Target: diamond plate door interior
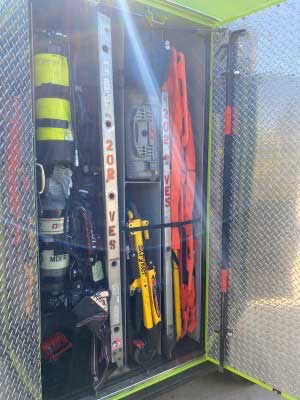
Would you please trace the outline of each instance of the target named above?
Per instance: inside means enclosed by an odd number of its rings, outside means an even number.
[[[236,135],[233,160],[232,203],[230,213],[229,261],[231,267],[228,306],[228,327],[230,334],[227,339],[225,364],[255,379],[270,385],[278,391],[287,393],[298,399],[300,395],[300,178],[300,66],[299,48],[300,4],[298,0],[289,0],[281,5],[258,13],[230,25],[229,30],[247,29],[238,39],[234,50],[235,70],[234,91],[234,115],[233,128]],[[219,33],[215,35],[214,50],[215,55],[213,89],[211,165],[210,214],[208,332],[208,356],[215,360],[219,360],[219,337],[218,332],[220,324],[220,296],[219,271],[221,267],[223,144],[226,56],[222,45],[228,41],[228,33]]]
[[[39,289],[38,280],[35,193],[34,164],[34,149],[33,145],[34,133],[32,118],[29,22],[28,2],[24,0],[0,0],[0,116],[0,164],[0,211],[1,221],[0,246],[1,250],[0,267],[0,398],[10,400],[41,400],[40,351]]]

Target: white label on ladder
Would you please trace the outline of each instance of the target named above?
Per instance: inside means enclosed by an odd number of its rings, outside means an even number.
[[[111,22],[109,17],[99,13],[98,16],[98,34],[100,79],[100,93],[102,128],[104,175],[105,207],[106,223],[106,267],[108,278],[110,297],[110,317],[112,361],[116,363],[118,367],[122,367],[124,362],[123,357],[123,338],[122,315],[121,286],[120,257],[119,223],[118,204],[118,191],[117,172],[116,149],[113,91],[112,54],[111,29]]]

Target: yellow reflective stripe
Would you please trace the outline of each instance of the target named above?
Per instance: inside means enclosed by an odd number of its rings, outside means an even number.
[[[40,86],[43,84],[51,84],[60,85],[68,87],[69,85],[69,75],[68,62],[66,57],[60,55],[54,54],[43,53],[35,55],[34,60],[34,64],[35,86]]]
[[[42,128],[37,128],[36,133],[36,137],[38,141],[56,140],[59,141],[73,141],[73,135],[71,130],[69,129],[58,128],[48,127],[40,127]]]
[[[36,101],[36,119],[54,119],[66,121],[71,121],[70,101],[59,98],[41,98]]]

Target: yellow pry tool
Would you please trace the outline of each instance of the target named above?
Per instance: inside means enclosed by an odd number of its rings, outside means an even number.
[[[180,275],[179,266],[176,259],[173,259],[172,263],[173,265],[173,286],[174,304],[175,322],[176,340],[179,341],[181,337],[182,329],[181,305],[180,292]],[[178,255],[177,251],[173,251],[177,259]]]
[[[142,294],[143,312],[143,319],[145,328],[149,330],[161,322],[161,318],[154,292],[154,287],[156,280],[156,276],[155,269],[148,269],[145,257],[144,248],[144,240],[149,240],[149,231],[147,230],[141,231],[135,230],[130,232],[133,239],[134,248],[137,254],[137,265],[139,274],[139,278],[135,279],[130,286],[130,291],[133,292],[138,289],[140,289]],[[135,219],[132,211],[128,211],[128,216],[129,220],[128,227],[131,229],[146,227],[149,225],[149,221],[136,218]]]

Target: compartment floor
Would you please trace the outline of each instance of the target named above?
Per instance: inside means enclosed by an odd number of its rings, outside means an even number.
[[[230,373],[221,374],[217,372],[211,372],[207,375],[203,375],[202,372],[195,375],[192,380],[181,385],[180,382],[176,382],[173,390],[154,398],[158,400],[179,400],[183,399],[188,400],[193,400],[197,399],[206,400],[273,400],[278,399],[278,395],[269,392],[250,382],[236,376]],[[180,380],[180,375],[177,379]]]
[[[73,400],[82,398],[83,393],[92,395],[89,389],[89,372],[90,366],[89,361],[90,338],[88,331],[83,331],[78,338],[79,344],[79,351],[76,352],[76,359],[72,359],[72,353],[70,352],[61,363],[44,367],[42,370],[43,374],[43,390],[46,400],[72,399]],[[174,352],[174,358],[179,358],[190,353],[200,352],[200,344],[187,337],[178,343]],[[112,385],[116,382],[133,377],[137,374],[145,372],[146,370],[134,364],[129,363],[130,371],[123,375],[112,378],[107,382],[107,386]],[[158,356],[148,368],[154,369],[160,366],[166,362],[162,357]],[[71,375],[70,372],[70,364],[73,366]]]

